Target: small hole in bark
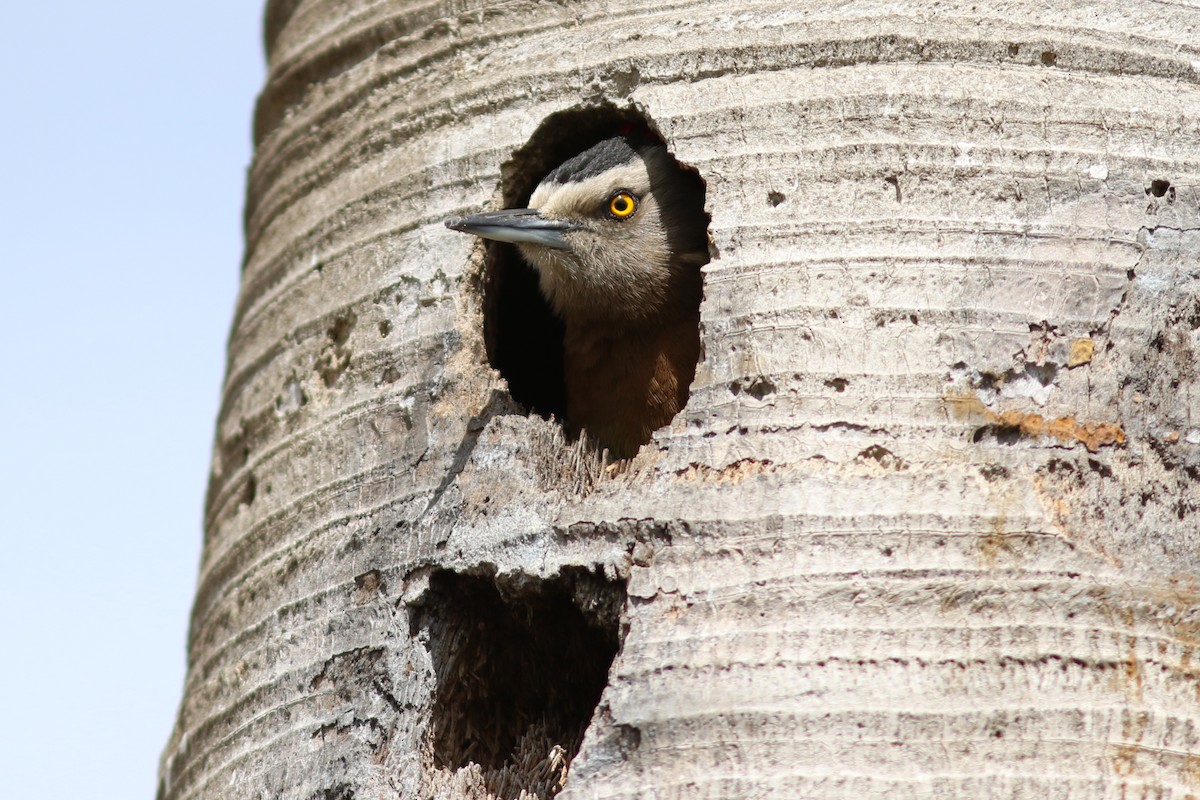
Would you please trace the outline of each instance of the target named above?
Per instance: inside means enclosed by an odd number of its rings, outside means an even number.
[[[775,208],[785,201],[786,197],[783,193],[776,191],[768,191],[768,202]]]
[[[1043,51],[1040,58],[1042,65],[1049,67],[1055,66],[1057,62],[1057,54],[1053,51]]]
[[[1001,464],[988,464],[980,467],[980,471],[984,478],[990,482],[1005,479],[1009,477],[1009,470]],[[978,437],[975,441],[979,441]]]
[[[1172,200],[1174,195],[1174,190],[1170,181],[1163,179],[1156,179],[1151,181],[1145,191],[1147,195],[1151,195],[1155,197],[1160,198],[1167,196]]]
[[[1008,45],[1008,54],[1010,57],[1014,57],[1018,55],[1020,51],[1020,48],[1018,44],[1013,43]]]
[[[831,388],[840,393],[845,391],[849,383],[848,379],[840,378],[832,378],[834,379],[829,379],[824,382],[824,386]]]
[[[241,495],[240,503],[248,507],[251,506],[256,498],[257,490],[257,479],[252,473],[247,476]]]
[[[354,328],[357,321],[357,317],[352,311],[336,317],[335,318],[327,331],[327,336],[333,341],[335,345],[342,346],[348,341],[350,335]]]
[[[352,311],[334,318],[326,333],[329,342],[322,348],[315,366],[327,388],[333,388],[350,364],[352,353],[346,345],[357,322],[357,317]]]
[[[899,179],[897,175],[891,175],[884,178],[885,182],[889,184],[893,187],[895,194],[895,199],[898,203],[902,202],[902,194],[899,182]]]
[[[622,640],[621,615],[626,599],[625,584],[579,568],[568,568],[553,579],[507,579],[442,571],[433,574],[426,600],[413,619],[416,627],[427,632],[437,685],[430,730],[435,767],[456,770],[473,763],[480,765],[485,786],[494,797],[510,800],[524,791],[545,800],[559,791],[608,680],[608,672]]]
[[[989,424],[976,429],[972,437],[973,443],[980,443],[990,438],[1000,444],[1010,446],[1015,444],[1021,440],[1023,435],[1019,426],[999,424]]]
[[[775,394],[777,389],[774,383],[765,377],[759,376],[753,380],[746,389],[747,394],[760,401],[766,397]]]

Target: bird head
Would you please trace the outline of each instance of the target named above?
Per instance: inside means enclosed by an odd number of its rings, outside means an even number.
[[[671,303],[682,270],[698,275],[698,266],[707,261],[707,218],[703,211],[703,197],[662,144],[642,144],[621,136],[604,140],[553,169],[530,195],[529,207],[484,213],[446,221],[448,228],[497,241],[514,243],[539,275],[540,290],[557,313],[566,318],[645,320],[661,314]]]

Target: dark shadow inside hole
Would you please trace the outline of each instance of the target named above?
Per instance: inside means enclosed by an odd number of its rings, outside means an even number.
[[[494,576],[439,571],[432,576],[429,595],[414,623],[427,632],[437,683],[431,730],[434,764],[439,768],[458,769],[472,762],[481,765],[488,790],[498,798],[515,797],[523,790],[545,799],[559,791],[566,766],[578,751],[584,732],[598,704],[622,636],[620,620],[626,597],[625,584],[580,568],[567,568],[551,580],[498,581]]]
[[[514,400],[543,417],[566,418],[567,402],[563,363],[563,324],[540,291],[536,271],[526,263],[513,244],[485,240],[486,254],[483,294],[485,344],[490,364],[505,377]],[[622,134],[655,144],[666,143],[651,121],[635,109],[603,104],[565,110],[548,116],[523,147],[501,166],[503,208],[523,208],[542,179],[559,165],[604,140]],[[709,220],[703,210],[705,187],[699,173],[685,165],[679,165],[695,183],[699,213]]]
[[[1163,179],[1156,179],[1151,181],[1145,192],[1148,195],[1152,195],[1159,198],[1164,197],[1172,187],[1170,181]]]
[[[1023,434],[1019,426],[999,424],[989,424],[977,428],[972,435],[972,441],[979,444],[989,438],[993,439],[1000,444],[1010,446],[1016,444],[1023,438]]]

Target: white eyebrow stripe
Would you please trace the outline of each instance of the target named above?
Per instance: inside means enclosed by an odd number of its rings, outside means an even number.
[[[618,167],[576,183],[559,184],[551,182],[540,185],[530,198],[530,207],[537,209],[545,215],[554,218],[578,217],[590,214],[616,189],[627,189],[639,196],[644,196],[649,190],[649,176],[644,163],[639,158],[636,162]]]

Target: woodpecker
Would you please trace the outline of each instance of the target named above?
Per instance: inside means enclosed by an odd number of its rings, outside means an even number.
[[[537,274],[541,294],[564,323],[563,364],[567,401],[566,422],[572,434],[583,430],[615,458],[632,457],[656,429],[668,423],[686,402],[700,352],[698,325],[702,286],[701,268],[709,259],[703,184],[697,175],[684,170],[662,144],[619,135],[602,141],[551,170],[532,193],[528,206],[446,220],[448,228],[496,241],[513,243]]]

